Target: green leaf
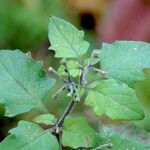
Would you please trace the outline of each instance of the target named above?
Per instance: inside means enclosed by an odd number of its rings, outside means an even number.
[[[63,132],[62,137],[62,142],[64,146],[67,146],[76,149],[80,147],[84,147],[87,148],[96,146],[98,141],[97,142],[97,137],[94,131],[88,124],[85,118],[83,117],[81,117],[75,118],[68,117],[65,119]]]
[[[44,71],[43,67],[43,63],[40,61],[34,61],[30,56],[25,54],[18,50],[13,51],[9,50],[1,50],[0,53],[0,103],[4,105],[6,110],[5,115],[6,116],[14,116],[18,114],[30,111],[32,109],[40,109],[45,112],[47,112],[47,110],[43,102],[44,97],[48,91],[54,84],[54,80],[50,78],[47,77]]]
[[[143,119],[144,115],[144,114],[141,107],[139,102],[135,94],[135,90],[132,90],[134,89],[128,87],[127,84],[120,82],[118,82],[113,79],[107,79],[109,80],[104,80],[100,81],[98,85],[97,85],[89,91],[86,99],[85,102],[86,105],[93,107],[94,111],[97,114],[95,115],[100,115],[104,114],[114,120],[115,119],[121,119],[130,120]]]
[[[139,128],[137,131],[137,129],[134,125],[133,128],[120,125],[121,126],[103,126],[99,132],[99,136],[100,138],[101,144],[112,143],[112,145],[113,145],[111,150],[150,150],[150,143],[149,145],[150,134],[146,133],[146,132]],[[136,129],[135,133],[134,134],[135,127]],[[135,134],[136,132],[136,136]]]
[[[97,64],[100,60],[98,59],[100,58],[94,58],[92,62],[90,63],[93,65]],[[86,65],[89,61],[91,58],[87,58],[86,60],[85,58],[84,64]]]
[[[86,53],[89,47],[89,43],[84,40],[84,32],[82,31],[80,31],[74,26],[68,22],[56,17],[52,16],[49,20],[48,33],[49,40],[51,44],[50,49],[54,50],[56,54],[55,53],[55,57],[68,58],[75,58],[80,59],[81,56]]]
[[[76,77],[81,75],[81,70],[82,72],[81,67],[81,66],[79,62],[80,61],[70,60],[66,62],[68,63],[67,64],[70,74],[72,77]],[[65,69],[64,65],[61,65],[58,69],[57,71],[62,75],[64,76],[68,74],[63,70]],[[92,61],[92,65],[94,65],[99,62],[99,58],[94,58],[93,63]],[[88,63],[89,59],[90,58],[86,59],[83,63],[84,66]]]
[[[37,123],[40,123],[48,125],[54,125],[57,121],[56,117],[54,115],[50,114],[42,114],[40,115],[35,118],[34,119],[33,121]]]
[[[133,87],[134,80],[135,81],[143,80],[145,77],[143,70],[145,68],[150,68],[150,44],[148,43],[143,42],[125,41],[117,41],[111,44],[103,43],[101,48],[100,51],[100,61],[101,69],[107,71],[109,75],[115,78],[127,83],[130,87]]]
[[[8,132],[12,135],[10,135],[3,140],[0,144],[0,149],[3,150],[39,150],[59,150],[59,145],[56,137],[51,134],[49,130],[44,130],[36,124],[30,122],[24,121],[20,121],[18,125],[18,127],[12,129]]]
[[[81,71],[79,62],[78,61],[70,60],[68,62],[67,60],[67,65],[71,76],[73,77],[77,77],[77,76],[81,75]],[[64,68],[65,70],[64,65],[62,65],[58,68],[58,72],[62,75],[67,75],[67,74],[64,70]]]

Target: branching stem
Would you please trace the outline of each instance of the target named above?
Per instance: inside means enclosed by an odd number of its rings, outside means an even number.
[[[98,50],[94,50],[91,54],[91,56],[87,64],[82,70],[82,71],[80,79],[80,83],[81,85],[85,85],[86,83],[86,77],[89,71],[92,67],[92,65],[94,58],[98,57],[99,53],[99,51]]]
[[[67,65],[67,61],[64,59],[60,62],[65,68],[65,72],[67,73],[68,79],[64,79],[60,74],[51,67],[49,67],[48,71],[53,72],[58,77],[62,80],[64,81],[64,85],[52,96],[55,97],[63,90],[63,89],[67,87],[69,91],[70,92],[66,95],[69,97],[71,97],[71,99],[68,105],[62,114],[60,118],[56,124],[53,129],[54,130],[53,132],[56,136],[57,137],[59,142],[60,142],[60,147],[62,150],[62,145],[60,139],[61,141],[61,127],[62,127],[66,117],[68,116],[73,109],[75,105],[79,100],[80,102],[80,93],[79,95],[77,84],[73,82],[73,80],[69,71],[69,69]],[[79,78],[80,82],[79,84],[84,87],[86,84],[86,77],[89,71],[91,70],[95,71],[99,73],[105,77],[106,74],[107,76],[107,72],[103,71],[100,70],[93,67],[93,62],[94,58],[97,58],[99,54],[99,52],[98,50],[94,50],[92,53],[90,58],[86,66],[84,68],[82,65],[82,72],[80,77]],[[100,146],[92,150],[99,150],[106,147],[109,148],[113,145],[111,144],[107,144]]]

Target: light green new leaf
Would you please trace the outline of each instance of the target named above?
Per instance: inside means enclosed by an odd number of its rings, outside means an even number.
[[[1,50],[0,53],[0,103],[4,105],[5,109],[6,109],[5,116],[14,116],[18,114],[30,111],[32,109],[40,109],[45,112],[47,112],[46,108],[43,104],[43,99],[46,94],[50,88],[54,85],[54,80],[50,78],[47,77],[45,71],[44,73],[43,64],[41,61],[34,61],[30,56],[25,54],[18,50],[13,51],[9,50]]]
[[[117,41],[111,44],[103,43],[101,48],[100,51],[100,61],[101,69],[107,71],[109,75],[115,78],[127,83],[130,87],[134,87],[133,86],[134,81],[143,80],[145,76],[143,72],[143,69],[146,68],[150,68],[150,44],[148,43],[143,42],[125,41]]]
[[[54,115],[50,114],[42,114],[40,115],[35,118],[34,119],[33,121],[37,123],[40,123],[48,125],[54,125],[57,121],[56,117]]]
[[[96,146],[98,141],[97,138],[97,137],[94,131],[88,124],[85,118],[83,117],[81,117],[75,118],[68,117],[65,119],[63,132],[62,137],[62,142],[64,146],[67,146],[76,149],[80,147],[85,147],[87,148]]]
[[[99,58],[94,58],[91,63],[91,65],[95,65],[96,64],[100,61]],[[87,58],[86,60],[85,58],[84,64],[86,65],[89,61],[91,58]]]
[[[51,134],[49,130],[44,130],[36,124],[30,122],[24,121],[20,121],[18,125],[18,127],[12,129],[8,132],[12,135],[10,135],[3,140],[0,144],[0,150],[59,150],[59,145],[56,137]]]
[[[70,60],[68,62],[67,60],[67,65],[71,76],[74,77],[76,77],[82,74],[81,73],[80,65],[78,61]],[[63,70],[65,69],[63,65],[62,65],[58,68],[58,72],[62,75],[67,75],[67,73]]]
[[[108,116],[110,118],[114,120],[115,119],[121,119],[130,120],[143,119],[144,115],[140,104],[135,94],[135,90],[132,90],[134,89],[128,87],[127,84],[120,82],[118,82],[113,79],[110,79],[106,80],[100,81],[98,85],[93,88],[89,92],[85,101],[85,104],[89,106],[93,107],[94,111],[97,114],[95,115],[100,115],[104,114]]]
[[[80,76],[81,74],[81,70],[82,72],[81,67],[81,66],[79,62],[80,61],[70,60],[68,62],[67,60],[67,65],[71,76],[74,77]],[[57,71],[62,75],[64,76],[68,74],[63,70],[65,69],[64,65],[61,65],[58,69]],[[95,58],[92,63],[92,65],[93,65],[99,62],[99,58]],[[84,66],[88,63],[89,59],[86,59],[83,63]]]
[[[150,137],[150,134],[146,133],[147,132],[142,131],[144,133],[141,133],[141,131],[143,129],[136,129],[136,136],[134,135],[134,131],[132,131],[133,129],[129,127],[117,126],[103,126],[99,132],[100,142],[101,140],[101,146],[102,144],[111,143],[112,145],[112,146],[111,150],[150,150],[150,145],[149,141]],[[135,128],[137,127],[132,127]]]
[[[56,54],[55,53],[55,57],[68,58],[75,58],[80,59],[81,56],[86,53],[89,47],[89,43],[84,40],[84,32],[82,31],[80,31],[74,26],[68,22],[56,17],[52,16],[49,20],[48,33],[49,40],[51,44],[50,48],[48,49],[54,50]]]

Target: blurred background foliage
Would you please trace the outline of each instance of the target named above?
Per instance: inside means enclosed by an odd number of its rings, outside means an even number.
[[[147,42],[150,42],[150,1],[148,0],[110,0],[112,1],[106,0],[0,0],[0,49],[19,49],[24,52],[31,51],[34,58],[39,59],[43,59],[47,68],[50,65],[57,69],[60,60],[54,58],[54,52],[49,52],[48,49],[49,45],[47,33],[48,21],[49,15],[54,15],[66,19],[80,29],[85,30],[85,39],[91,43],[90,51],[94,48],[99,48],[102,41],[107,42],[112,42],[116,40],[139,40]],[[136,124],[142,127],[148,131],[150,131],[150,69],[145,69],[146,79],[143,81],[135,83],[136,92],[143,106],[145,113],[145,119],[140,121],[133,121],[132,123]],[[7,131],[12,127],[16,126],[16,122],[20,119],[32,120],[39,112],[33,112],[17,116],[18,117],[10,118],[3,117],[4,110],[2,106],[0,108],[0,141],[7,135]],[[49,108],[50,112],[52,112],[57,116],[59,116],[65,107],[68,102],[64,94],[55,99],[51,99],[51,95],[61,86],[60,82],[46,97],[46,103]],[[75,115],[83,113],[83,107],[84,109],[84,113],[89,119],[92,124],[100,120],[105,123],[121,124],[125,122],[121,121],[112,121],[104,116],[100,117],[96,117],[90,109],[81,104],[81,106],[77,106],[74,111],[76,111]]]
[[[48,17],[53,13],[56,15],[65,16],[65,11],[56,11],[59,10],[64,10],[63,5],[61,5],[60,0],[50,1],[52,0],[43,0],[45,1],[39,0],[29,0],[31,1],[25,0],[4,0],[0,1],[0,18],[1,22],[0,29],[0,47],[15,48],[26,50],[35,48],[38,44],[40,41],[42,44],[47,37],[47,31]]]

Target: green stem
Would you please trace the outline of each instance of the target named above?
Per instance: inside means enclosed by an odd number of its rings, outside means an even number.
[[[100,146],[93,149],[91,150],[101,150],[105,148],[112,148],[112,143],[107,143],[109,144],[105,144]]]
[[[55,126],[57,131],[57,128],[60,128],[62,126],[67,115],[69,115],[76,103],[74,99],[72,99],[65,110],[61,117],[58,121],[56,125]]]

